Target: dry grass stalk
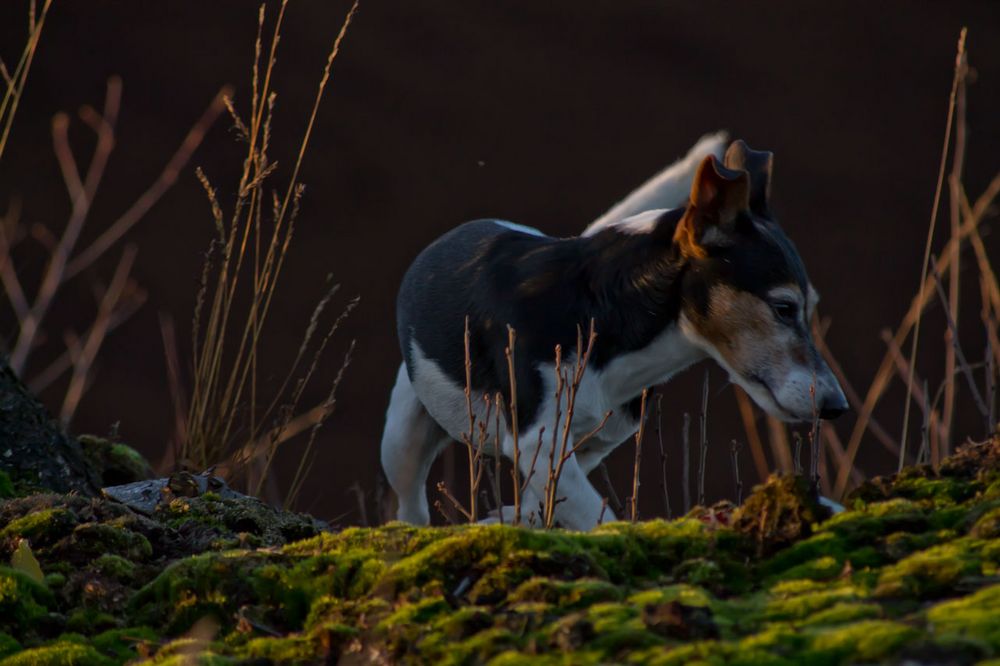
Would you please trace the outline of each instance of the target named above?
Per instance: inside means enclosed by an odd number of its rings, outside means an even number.
[[[45,21],[53,0],[45,0],[39,12],[36,0],[29,0],[29,11],[28,38],[13,73],[0,60],[0,73],[4,81],[5,89],[0,108],[0,159],[2,159],[19,103],[22,97],[32,62],[37,51]]]
[[[801,475],[803,470],[801,460],[801,454],[803,446],[803,441],[801,433],[795,430],[792,434],[794,443],[793,454],[793,473],[797,475]]]
[[[775,417],[768,415],[766,419],[768,427],[768,441],[772,451],[772,455],[780,472],[785,473],[791,472],[795,469],[793,463],[791,446],[789,440],[788,431],[785,423]]]
[[[217,264],[213,266],[214,284],[199,292],[192,333],[194,344],[194,381],[187,421],[188,437],[183,446],[184,457],[201,466],[224,459],[239,429],[239,414],[248,413],[248,430],[240,438],[250,443],[250,456],[245,446],[232,461],[245,471],[257,467],[256,490],[261,489],[284,431],[296,416],[300,397],[331,334],[353,305],[349,305],[321,341],[309,368],[285,397],[331,293],[321,300],[311,319],[303,343],[279,390],[262,414],[258,408],[257,367],[261,338],[296,224],[303,188],[298,177],[335,59],[358,5],[356,1],[349,11],[328,54],[288,184],[282,197],[274,192],[267,202],[264,185],[276,168],[268,153],[276,96],[272,87],[272,76],[287,0],[279,5],[268,47],[264,48],[265,7],[260,7],[253,68],[249,123],[241,119],[228,95],[223,100],[247,149],[231,215],[225,217],[215,191],[204,174],[199,174],[211,205],[219,249]],[[311,425],[310,439],[286,499],[297,496],[320,422]],[[236,312],[237,294],[246,283],[249,272],[250,303],[246,312]],[[320,413],[328,417],[334,401],[332,392]],[[334,392],[350,358],[350,349],[333,385]],[[234,332],[240,338],[234,352],[230,344]],[[270,426],[272,413],[276,414],[277,424]],[[262,466],[259,461],[261,447],[265,451]]]
[[[928,272],[935,229],[942,191],[955,110],[957,92],[962,75],[965,58],[965,45],[967,30],[964,26],[959,35],[955,69],[949,101],[944,142],[924,253],[920,280],[918,297],[922,300]],[[919,339],[921,316],[924,308],[918,308],[913,327],[913,334],[909,360],[910,372],[908,376],[906,394],[898,469],[901,471],[905,463],[908,425],[916,359]],[[957,238],[957,232],[952,234],[952,238]],[[952,266],[952,271],[957,271],[957,266]],[[957,250],[952,251],[957,257]]]
[[[953,269],[949,273],[948,297],[946,307],[946,314],[956,325],[954,329],[949,326],[945,333],[945,384],[944,403],[942,411],[942,423],[945,435],[941,443],[944,455],[948,455],[950,451],[950,437],[954,413],[956,393],[955,371],[956,367],[957,324],[959,320],[961,259],[960,249],[956,243],[952,252]],[[957,237],[961,224],[961,181],[964,162],[967,133],[966,128],[966,77],[968,69],[967,54],[960,49],[956,67],[957,88],[956,93],[956,116],[955,139],[952,160],[952,169],[948,179],[949,186],[950,220],[951,237]]]
[[[846,458],[853,466],[863,435],[867,430],[875,408],[888,386],[893,374],[894,363],[891,352],[887,351],[871,382],[846,447]],[[994,201],[1000,193],[1000,173],[990,183],[966,214],[958,236],[950,238],[939,255],[938,264],[939,274],[943,276],[951,269],[952,248],[969,239],[975,232]],[[900,347],[908,337],[918,316],[934,297],[933,277],[928,276],[923,286],[913,298],[910,307],[892,338],[895,344]],[[841,466],[838,470],[833,497],[841,497],[846,490],[852,467]]]
[[[644,388],[641,396],[639,428],[634,437],[635,441],[635,451],[633,471],[632,492],[630,499],[630,521],[635,523],[638,519],[638,495],[640,483],[641,447],[645,431],[646,419],[646,408],[649,388]]]

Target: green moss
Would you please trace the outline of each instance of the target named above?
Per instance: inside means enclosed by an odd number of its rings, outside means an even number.
[[[131,580],[135,575],[136,565],[132,562],[120,556],[111,554],[105,554],[96,559],[91,565],[93,570],[104,576],[115,578],[122,580]]]
[[[36,541],[51,541],[58,537],[60,533],[76,522],[76,517],[72,512],[61,508],[51,508],[32,513],[17,519],[13,520],[0,531],[0,538],[22,537],[27,538],[37,545]]]
[[[0,632],[0,659],[12,654],[19,652],[22,648],[20,643],[15,638],[8,634]]]
[[[96,635],[91,642],[94,648],[103,654],[109,655],[118,662],[124,662],[136,659],[140,655],[136,646],[145,645],[147,650],[150,646],[157,644],[159,640],[159,635],[151,629],[143,627],[129,627],[131,628],[112,629]]]
[[[1000,585],[994,585],[983,589],[965,598],[939,604],[931,608],[926,614],[932,632],[936,635],[954,635],[976,639],[989,644],[993,650],[1000,652]]]
[[[995,539],[1000,538],[1000,507],[996,507],[986,512],[976,520],[970,531],[971,536],[981,539]]]
[[[73,611],[66,620],[66,628],[70,631],[91,635],[99,632],[117,627],[118,623],[115,617],[108,613],[102,612],[93,608],[78,608]]]
[[[240,651],[242,656],[260,659],[267,659],[277,663],[307,663],[315,661],[322,657],[322,647],[309,639],[301,636],[290,636],[285,638],[270,637],[258,638],[249,641]]]
[[[981,573],[981,560],[978,551],[983,542],[968,538],[963,538],[916,553],[884,569],[880,574],[875,592],[876,596],[891,597],[933,598],[950,592],[956,583],[964,577]]]
[[[73,641],[59,640],[45,646],[22,651],[5,659],[1,662],[2,666],[112,666],[115,662],[100,653],[92,647]]]
[[[8,567],[0,567],[0,628],[17,629],[25,628],[47,615],[47,607],[53,605],[54,601],[52,594],[43,586],[22,573]]]
[[[8,474],[2,470],[0,470],[0,499],[15,497],[15,488],[13,483]]]
[[[819,585],[799,586],[784,584],[772,590],[773,598],[766,606],[763,612],[764,618],[768,620],[788,620],[805,621],[815,614],[841,602],[857,600],[860,596],[857,590],[849,585],[839,585],[824,587]]]
[[[864,620],[839,628],[826,630],[815,635],[810,646],[810,651],[816,661],[825,657],[837,663],[844,661],[865,662],[880,660],[892,654],[903,645],[919,637],[920,633],[917,629],[899,623],[881,620]]]
[[[143,535],[121,526],[110,523],[81,523],[74,528],[72,536],[74,553],[78,556],[85,557],[98,557],[106,553],[117,553],[130,560],[146,560],[152,555],[152,547],[148,539]]]

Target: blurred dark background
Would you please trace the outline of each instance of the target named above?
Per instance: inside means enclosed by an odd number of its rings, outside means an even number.
[[[776,213],[800,249],[833,323],[827,340],[858,390],[865,391],[885,350],[878,331],[897,326],[917,286],[938,165],[958,33],[967,24],[969,57],[976,78],[970,89],[966,187],[974,199],[1000,167],[1000,16],[995,2],[768,3],[567,1],[550,2],[364,2],[343,46],[302,172],[308,190],[264,346],[266,374],[275,381],[295,350],[328,273],[343,285],[342,299],[360,294],[361,305],[345,326],[304,404],[320,403],[350,338],[357,338],[356,354],[339,392],[337,411],[319,437],[320,454],[300,507],[344,523],[360,519],[351,485],[374,492],[383,414],[400,356],[394,330],[394,293],[407,264],[425,244],[460,222],[482,216],[502,217],[558,235],[574,235],[623,195],[682,153],[703,133],[721,128],[777,155],[774,194]],[[51,147],[51,116],[102,102],[107,77],[120,75],[125,84],[117,144],[84,239],[93,238],[150,183],[222,83],[234,85],[236,104],[246,111],[257,11],[247,0],[152,2],[55,0],[0,170],[0,212],[16,197],[27,223],[43,223],[58,232],[71,209]],[[92,385],[72,426],[76,432],[106,433],[117,421],[122,438],[157,460],[174,427],[158,322],[160,311],[177,320],[183,360],[190,359],[189,324],[204,250],[213,234],[212,216],[192,166],[201,164],[230,205],[243,154],[225,117],[217,123],[175,186],[129,237],[139,248],[135,277],[150,295],[145,306],[107,341]],[[280,162],[276,183],[285,183],[327,53],[348,6],[344,1],[293,0],[289,7],[275,75],[278,96],[273,155]],[[727,442],[743,435],[733,395],[714,371],[710,417],[709,500],[733,494]],[[89,281],[111,276],[118,250],[63,291],[45,328],[58,347],[63,327],[88,321],[95,307]],[[663,389],[663,436],[675,461],[682,411],[697,413],[702,372],[695,369]],[[0,57],[14,62],[24,41],[26,2],[0,3]],[[936,383],[941,376],[944,322],[937,307],[926,318],[919,369]],[[874,440],[865,439],[858,461],[866,474],[888,473],[896,463]],[[972,288],[962,310],[971,355],[982,356],[978,295]],[[659,512],[655,444],[647,451],[642,507]],[[898,437],[903,390],[897,380],[877,415]],[[981,422],[960,385],[957,436],[981,435]],[[620,495],[627,495],[632,447],[621,447],[609,461]],[[77,119],[70,133],[78,152],[92,150],[91,134]],[[279,472],[288,476],[300,443],[292,444]],[[947,232],[947,208],[941,207],[939,248]],[[2,311],[3,337],[12,333],[9,311]],[[965,261],[967,281],[977,281],[972,261]],[[846,439],[852,417],[836,426]],[[744,479],[755,480],[744,453]],[[988,250],[997,256],[997,240],[987,236]],[[58,401],[58,385],[42,398]]]

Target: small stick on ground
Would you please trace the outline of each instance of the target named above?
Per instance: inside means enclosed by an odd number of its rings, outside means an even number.
[[[663,495],[665,514],[668,519],[672,518],[672,514],[667,484],[667,458],[663,441],[662,424],[662,394],[658,394],[656,403],[657,417],[657,434],[661,463],[661,490]]]
[[[700,455],[699,459],[698,504],[704,506],[705,502],[705,483],[706,465],[708,449],[707,428],[707,415],[709,388],[709,374],[707,368],[704,375],[700,416]]]
[[[631,522],[637,522],[638,518],[638,495],[640,484],[641,446],[645,430],[646,418],[646,407],[649,388],[644,388],[641,396],[639,429],[635,435],[635,452],[633,473],[632,494],[630,500],[630,514]]]

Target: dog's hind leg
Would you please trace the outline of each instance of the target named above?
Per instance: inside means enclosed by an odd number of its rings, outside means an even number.
[[[410,382],[405,366],[401,364],[391,396],[381,443],[381,461],[388,480],[397,495],[399,503],[397,519],[414,524],[423,525],[431,522],[426,490],[426,484],[431,465],[450,440],[449,436],[432,418],[419,400]]]

